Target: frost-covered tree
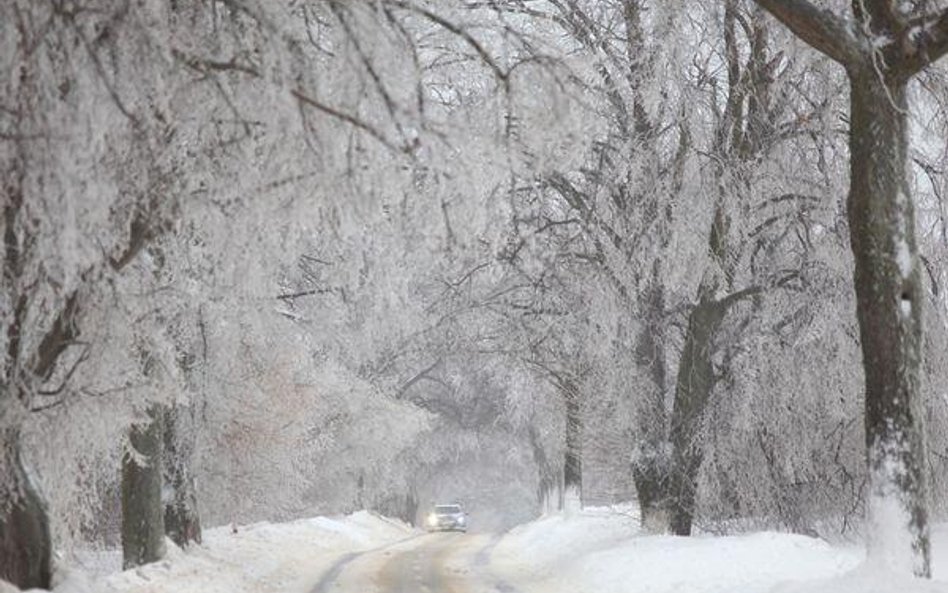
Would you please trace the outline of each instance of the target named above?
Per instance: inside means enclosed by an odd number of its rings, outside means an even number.
[[[36,457],[24,445],[43,414],[55,413],[75,395],[75,380],[93,352],[89,328],[84,323],[96,290],[125,272],[152,239],[167,229],[175,206],[164,194],[174,192],[176,167],[168,136],[173,128],[164,83],[168,74],[162,46],[140,32],[145,29],[165,30],[161,7],[150,6],[131,14],[109,4],[101,13],[87,12],[71,4],[6,3],[2,10],[4,49],[2,101],[3,139],[0,146],[3,175],[3,328],[2,428],[5,455],[0,482],[0,526],[2,575],[21,585],[48,586],[51,530],[39,481],[44,477],[31,466]],[[82,180],[80,171],[102,171]]]
[[[88,484],[117,471],[117,450],[127,446],[128,462],[142,461],[136,436],[125,441],[125,428],[140,424],[153,404],[167,404],[192,395],[178,366],[178,350],[194,345],[175,331],[174,320],[185,317],[200,271],[180,264],[214,265],[201,251],[203,237],[192,235],[188,250],[156,245],[164,235],[213,222],[206,213],[217,210],[234,227],[243,188],[256,188],[254,198],[265,200],[268,191],[307,178],[300,159],[280,162],[274,147],[305,156],[316,137],[348,140],[351,149],[363,141],[389,147],[373,116],[347,113],[310,92],[314,81],[300,74],[370,76],[363,70],[352,73],[339,63],[354,54],[346,50],[338,61],[322,60],[332,53],[320,43],[340,43],[349,33],[338,27],[326,39],[306,22],[331,14],[324,1],[286,10],[261,4],[147,3],[133,10],[124,2],[101,2],[96,5],[8,3],[2,9],[3,69],[0,121],[3,180],[3,367],[2,396],[3,464],[0,476],[3,576],[23,586],[48,585],[52,540],[60,543],[92,522],[89,505],[78,505],[80,512],[63,511],[98,495]],[[151,517],[160,499],[134,497]],[[352,166],[331,158],[316,166]],[[150,365],[162,372],[145,373]]]
[[[711,83],[714,127],[709,146],[710,176],[706,182],[712,190],[713,211],[706,236],[709,259],[701,274],[696,300],[690,309],[681,357],[678,367],[670,429],[672,453],[669,473],[670,529],[680,535],[690,534],[695,507],[697,478],[703,459],[702,429],[711,397],[720,378],[729,372],[727,356],[718,364],[714,361],[723,350],[724,324],[729,315],[740,312],[740,304],[786,286],[801,273],[795,269],[772,270],[760,265],[749,266],[749,251],[742,226],[756,222],[748,214],[755,190],[774,191],[760,182],[760,168],[776,155],[785,140],[800,132],[789,115],[792,100],[784,82],[791,72],[773,49],[768,28],[759,11],[744,12],[739,1],[725,2],[722,18],[722,56],[726,69],[721,92],[716,82]],[[711,71],[704,73],[706,80],[717,80]]]
[[[0,165],[3,169],[0,426],[4,436],[0,470],[0,567],[19,584],[45,584],[52,548],[118,544],[123,513],[129,565],[158,557],[163,531],[181,545],[198,538],[199,526],[372,508],[413,521],[428,502],[473,493],[484,502],[506,497],[510,522],[562,508],[568,500],[612,501],[637,496],[649,527],[727,529],[731,518],[801,531],[851,528],[864,503],[859,358],[845,208],[841,200],[846,142],[837,122],[845,80],[812,52],[802,51],[749,0],[691,4],[682,2],[346,0],[128,3],[104,0],[92,4],[12,2],[0,7]],[[926,228],[910,280],[930,288],[923,299],[932,319],[944,320],[943,160],[934,141],[945,125],[938,92],[925,100],[924,150],[912,154]],[[944,399],[928,398],[934,480],[945,480]],[[944,388],[938,355],[945,335],[942,321],[924,335],[927,394]],[[907,20],[904,47],[939,48],[943,18]],[[876,34],[880,73],[891,67],[895,35]],[[850,35],[865,46],[878,17]],[[927,85],[938,89],[937,70],[927,69]]]
[[[865,424],[870,483],[869,488],[870,557],[898,569],[929,577],[928,497],[924,421],[919,384],[922,343],[922,285],[915,226],[915,210],[907,178],[909,127],[908,85],[912,78],[948,52],[948,11],[919,3],[898,3],[887,0],[856,0],[849,19],[804,0],[757,0],[801,39],[843,66],[850,79],[850,186],[847,203],[852,248],[855,259],[855,287],[865,373]]]

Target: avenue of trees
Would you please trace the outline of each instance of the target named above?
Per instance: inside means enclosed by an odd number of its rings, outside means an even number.
[[[584,505],[637,499],[646,529],[683,535],[767,527],[823,536],[866,537],[872,557],[900,571],[929,576],[928,525],[948,513],[948,176],[948,2],[929,0],[381,0],[11,1],[0,4],[0,578],[22,587],[48,587],[58,558],[87,547],[121,547],[126,568],[162,558],[166,536],[181,547],[201,540],[201,527],[371,508],[412,522],[433,500],[461,499],[494,527]]]

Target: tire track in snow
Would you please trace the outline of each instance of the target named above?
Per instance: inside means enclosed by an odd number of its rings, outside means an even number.
[[[497,593],[518,593],[518,590],[502,578],[497,577],[489,568],[491,554],[503,537],[503,533],[493,534],[490,540],[475,556],[475,566],[482,566],[485,572],[489,577],[492,582],[492,586]]]
[[[471,537],[431,538],[431,534],[419,534],[384,546],[343,555],[324,573],[310,593],[368,593],[363,590],[371,580],[373,593],[401,593],[405,591],[429,593],[520,593],[513,585],[490,571],[490,558],[492,552],[504,535],[500,534]],[[353,567],[353,563],[364,558],[366,567]],[[360,568],[366,570],[365,574],[346,572]],[[409,548],[392,550],[395,546],[402,547],[409,542]],[[359,591],[347,590],[360,584]],[[410,543],[421,538],[427,538],[421,542]],[[375,554],[385,558],[371,558]]]
[[[356,552],[350,552],[345,554],[338,559],[333,564],[322,576],[310,593],[330,593],[331,587],[336,584],[343,572],[349,564],[363,556],[375,553],[380,553],[390,548],[418,538],[423,534],[417,534],[395,542],[369,549]]]

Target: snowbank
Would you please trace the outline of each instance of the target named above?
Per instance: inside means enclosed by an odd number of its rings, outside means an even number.
[[[227,526],[205,530],[203,544],[182,551],[169,542],[168,555],[163,561],[97,578],[80,569],[65,572],[60,583],[54,589],[55,593],[281,593],[308,592],[330,566],[347,553],[379,547],[405,539],[417,533],[405,524],[361,510],[349,516],[337,518],[320,517],[281,524],[260,523],[239,527],[236,534]]]
[[[766,532],[724,537],[705,535],[688,538],[642,534],[634,507],[588,509],[566,515],[549,516],[521,526],[498,538],[471,535],[459,540],[454,559],[464,557],[468,561],[450,569],[461,572],[490,570],[493,581],[505,585],[501,590],[530,593],[948,593],[948,525],[939,525],[933,531],[933,564],[936,577],[930,581],[898,577],[866,563],[861,548],[833,546],[821,540],[793,534]],[[406,525],[364,511],[340,518],[320,517],[283,524],[262,523],[241,527],[235,535],[227,526],[206,531],[204,544],[182,551],[172,546],[166,560],[132,570],[97,576],[90,569],[118,559],[95,557],[86,568],[65,573],[55,593],[309,593],[336,562],[350,553],[383,547],[419,534]],[[376,557],[387,562],[390,549]]]
[[[623,507],[609,508],[588,508],[574,515],[553,514],[515,528],[506,534],[495,547],[492,554],[492,561],[501,571],[544,574],[554,567],[558,567],[575,559],[577,553],[588,554],[618,545],[639,534],[639,520],[636,507]]]
[[[639,532],[637,517],[626,509],[590,509],[568,517],[548,517],[514,529],[498,543],[491,555],[492,566],[499,575],[522,593],[923,593],[948,593],[948,574],[948,525],[935,530],[934,547],[935,581],[905,579],[865,566],[863,549],[836,547],[818,539],[792,534],[767,532],[725,537],[706,535],[691,538],[645,535]]]

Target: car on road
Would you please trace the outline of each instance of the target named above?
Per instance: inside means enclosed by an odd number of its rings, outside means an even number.
[[[441,504],[435,505],[432,511],[426,518],[426,527],[428,531],[457,531],[466,532],[468,524],[467,517],[460,504]]]

